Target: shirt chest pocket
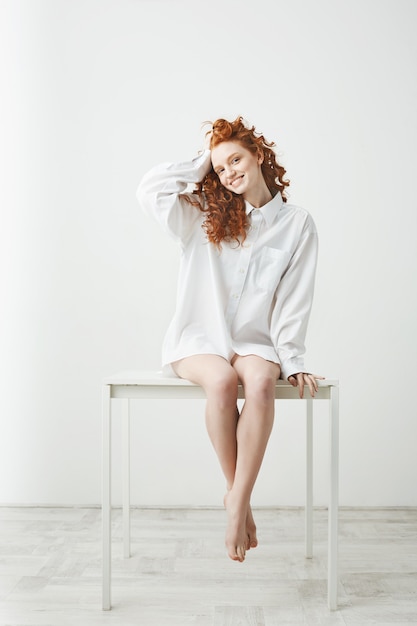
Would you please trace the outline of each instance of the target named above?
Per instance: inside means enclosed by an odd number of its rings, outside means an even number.
[[[289,253],[285,251],[268,247],[263,247],[260,253],[257,266],[255,279],[257,287],[263,290],[270,291],[275,291],[279,283],[281,278],[287,267],[290,257]]]

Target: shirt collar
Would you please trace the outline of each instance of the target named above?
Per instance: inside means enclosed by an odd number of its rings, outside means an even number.
[[[282,197],[280,192],[278,191],[274,197],[266,204],[259,209],[268,227],[271,226],[275,218],[281,209],[283,202]],[[248,216],[255,208],[247,201],[245,201],[245,208]]]

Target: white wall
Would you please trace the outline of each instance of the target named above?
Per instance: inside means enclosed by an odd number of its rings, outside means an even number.
[[[142,174],[158,161],[190,159],[203,145],[202,121],[242,114],[276,144],[291,181],[291,201],[309,208],[319,228],[321,246],[315,303],[308,336],[308,365],[314,372],[341,379],[341,504],[346,505],[417,505],[417,424],[414,391],[416,376],[416,207],[415,192],[417,95],[415,77],[417,4],[412,0],[225,1],[65,0],[3,0],[0,5],[1,95],[1,371],[0,503],[90,504],[100,502],[100,385],[103,377],[122,369],[158,369],[162,335],[173,311],[179,250],[139,211],[134,194]],[[202,403],[172,406],[160,402],[156,416],[134,409],[134,502],[140,504],[220,504],[224,483],[205,432]],[[292,404],[281,406],[253,503],[295,505],[303,503],[304,421]],[[327,414],[321,404],[317,416],[317,466],[315,480],[318,505],[327,502]],[[118,474],[115,470],[116,500],[119,496]]]

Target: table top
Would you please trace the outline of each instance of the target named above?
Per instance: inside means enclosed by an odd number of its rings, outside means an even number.
[[[105,378],[102,384],[109,385],[127,385],[150,386],[199,386],[187,380],[180,378],[174,375],[170,376],[165,375],[160,371],[128,370],[119,372]],[[340,382],[336,379],[317,380],[319,387],[337,387]],[[293,387],[287,380],[279,380],[275,383],[277,387]]]

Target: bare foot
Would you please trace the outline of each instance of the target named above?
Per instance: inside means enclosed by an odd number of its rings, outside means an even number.
[[[247,509],[246,520],[246,527],[247,539],[246,550],[257,547],[258,543],[256,531],[256,525],[253,516],[252,510],[250,504]],[[227,510],[227,502],[228,494],[230,490],[228,488],[228,491],[224,497],[224,505]]]
[[[256,532],[256,527],[250,505],[248,507],[246,521],[246,528],[249,541],[248,545],[248,549],[257,547],[258,543]]]
[[[229,557],[234,560],[242,562],[245,558],[246,551],[253,547],[257,547],[256,528],[250,506],[242,508],[234,501],[232,492],[228,492],[224,498],[224,502],[228,516],[228,522],[225,541]]]

